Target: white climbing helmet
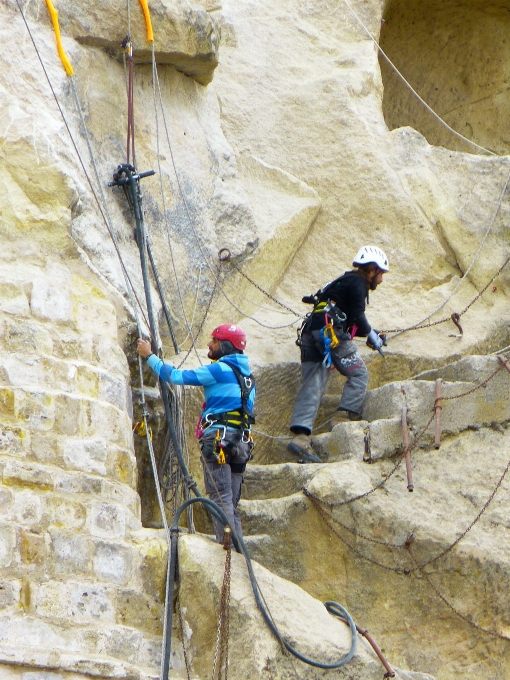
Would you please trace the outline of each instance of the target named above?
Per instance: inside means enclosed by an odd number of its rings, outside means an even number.
[[[353,265],[361,265],[369,263],[375,263],[382,271],[387,272],[389,271],[389,264],[387,256],[380,248],[373,246],[364,246],[360,248],[353,261]]]

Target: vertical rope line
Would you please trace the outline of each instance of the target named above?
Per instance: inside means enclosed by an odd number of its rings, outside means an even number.
[[[166,199],[163,184],[163,177],[161,165],[160,137],[159,120],[157,107],[156,88],[157,83],[160,96],[160,106],[163,112],[163,105],[161,91],[159,87],[159,80],[157,72],[155,56],[155,46],[153,41],[152,45],[153,99],[156,129],[157,155],[157,159],[164,218],[172,265],[184,319],[187,327],[192,346],[201,365],[203,365],[203,363],[197,349],[193,336],[192,327],[189,322],[186,312],[175,260],[173,247],[171,241],[167,212]],[[198,295],[198,282],[197,284],[197,297]]]

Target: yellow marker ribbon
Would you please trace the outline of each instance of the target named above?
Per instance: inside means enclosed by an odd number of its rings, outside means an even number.
[[[151,18],[148,4],[148,0],[139,0],[141,6],[143,11],[146,25],[147,37],[147,42],[153,42],[154,39]]]
[[[74,70],[66,54],[62,44],[58,16],[58,12],[50,0],[45,0],[51,17],[56,38],[57,48],[59,55],[67,75],[69,76],[74,75]]]

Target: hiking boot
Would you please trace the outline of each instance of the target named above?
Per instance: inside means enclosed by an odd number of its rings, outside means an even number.
[[[342,423],[347,422],[348,418],[348,412],[344,411],[336,411],[329,421],[329,430],[332,431],[334,427]]]
[[[297,462],[300,463],[322,463],[321,459],[316,456],[311,446],[310,437],[303,434],[301,434],[293,438],[293,439],[286,447],[292,453],[301,457]]]
[[[348,421],[358,421],[362,420],[362,415],[351,411],[343,410],[338,410],[333,417],[329,420],[329,428],[331,432],[335,426],[339,424],[344,423]]]

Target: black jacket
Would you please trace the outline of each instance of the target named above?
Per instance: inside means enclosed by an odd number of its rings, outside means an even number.
[[[356,335],[365,336],[371,331],[371,327],[365,315],[365,307],[369,300],[369,292],[368,285],[365,279],[360,276],[356,270],[346,272],[341,276],[325,286],[318,294],[319,301],[326,301],[329,299],[335,302],[337,306],[347,317],[346,324],[346,328],[351,329],[355,324],[357,327]],[[324,327],[324,314],[313,314],[312,329]]]

